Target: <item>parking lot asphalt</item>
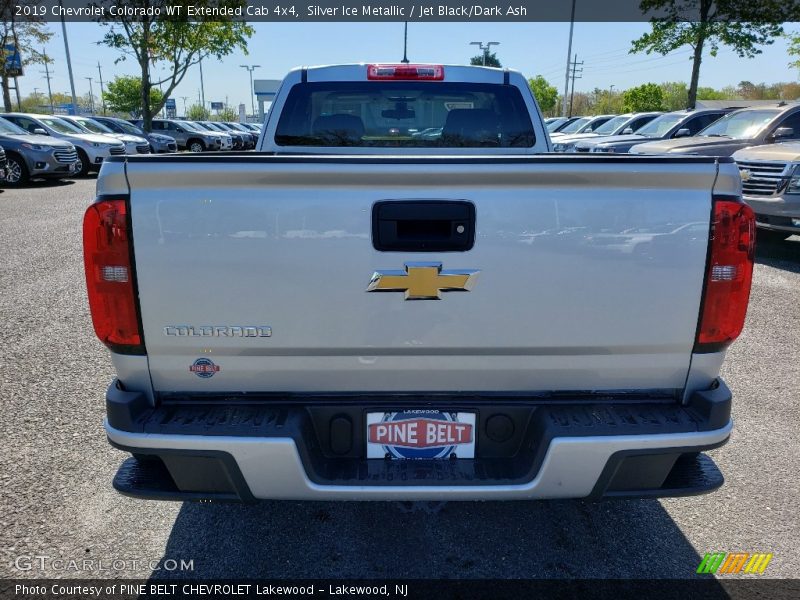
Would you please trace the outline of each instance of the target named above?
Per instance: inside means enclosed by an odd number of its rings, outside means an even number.
[[[126,455],[109,447],[103,431],[104,391],[114,374],[106,351],[94,337],[86,303],[81,254],[81,222],[85,207],[94,195],[94,179],[0,191],[0,577],[170,577],[405,577],[420,578],[639,577],[692,578],[704,552],[770,552],[775,555],[764,577],[797,577],[800,572],[800,519],[797,505],[800,485],[800,238],[760,247],[746,330],[730,351],[722,373],[734,394],[735,429],[729,444],[711,453],[727,477],[725,486],[714,494],[680,499],[589,502],[350,503],[266,502],[255,505],[200,504],[133,500],[119,495],[110,487],[115,470]],[[192,572],[170,571],[170,559],[193,561]],[[72,568],[72,560],[91,565],[87,571]]]

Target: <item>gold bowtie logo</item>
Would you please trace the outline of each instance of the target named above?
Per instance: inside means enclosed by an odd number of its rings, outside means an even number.
[[[405,263],[404,270],[375,271],[366,292],[394,292],[401,291],[405,292],[405,300],[436,300],[441,299],[441,292],[458,291],[470,291],[474,285],[479,271],[475,270],[442,270],[442,263],[427,262]]]

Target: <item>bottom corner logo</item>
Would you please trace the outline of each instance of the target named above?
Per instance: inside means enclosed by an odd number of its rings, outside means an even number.
[[[189,371],[195,373],[198,377],[205,378],[211,378],[216,373],[220,371],[220,366],[216,365],[211,359],[205,358],[199,358],[189,367]]]
[[[716,552],[706,553],[696,571],[699,574],[736,574],[740,573],[751,574],[763,574],[773,557],[773,553],[754,553],[740,552],[736,553]]]

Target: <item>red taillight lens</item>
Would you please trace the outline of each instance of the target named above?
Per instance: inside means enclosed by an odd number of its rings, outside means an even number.
[[[89,303],[95,332],[99,339],[113,351],[128,354],[145,354],[134,284],[126,199],[101,200],[88,208],[84,217],[83,231],[85,268]]]
[[[708,263],[700,322],[694,352],[716,352],[726,347],[736,339],[743,329],[751,286],[755,243],[755,217],[751,208],[739,200],[715,199],[712,220]]]
[[[374,64],[368,65],[367,80],[423,80],[440,81],[444,79],[444,67],[441,65],[421,65],[399,64]]]

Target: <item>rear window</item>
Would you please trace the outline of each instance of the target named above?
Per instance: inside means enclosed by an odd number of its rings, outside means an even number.
[[[278,146],[356,147],[438,147],[453,148],[476,147],[533,147],[535,138],[527,107],[518,89],[514,86],[472,83],[412,82],[371,82],[329,82],[297,84],[290,91],[276,130],[275,141]]]

